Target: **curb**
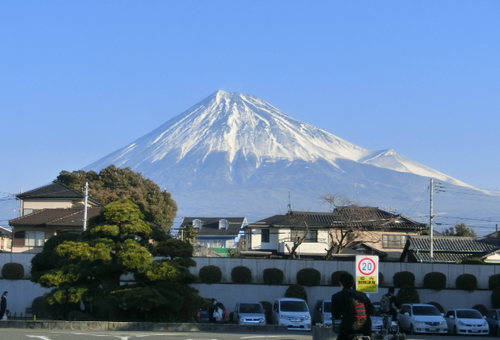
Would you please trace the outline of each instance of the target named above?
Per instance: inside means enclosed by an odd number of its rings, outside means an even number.
[[[287,331],[287,326],[269,325],[262,326],[252,325],[222,324],[173,323],[132,322],[113,322],[91,321],[4,321],[0,323],[0,328],[38,329],[63,330],[86,331],[166,331],[193,332],[200,331],[245,332],[278,332]]]

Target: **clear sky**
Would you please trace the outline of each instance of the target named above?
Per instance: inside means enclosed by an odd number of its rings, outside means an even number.
[[[78,170],[149,132],[219,89],[256,95],[293,117],[315,126],[362,147],[375,150],[392,149],[406,157],[480,188],[500,188],[500,164],[500,1],[257,1],[67,1],[0,1],[0,102],[1,122],[0,145],[0,194],[30,190],[50,182],[63,170]]]

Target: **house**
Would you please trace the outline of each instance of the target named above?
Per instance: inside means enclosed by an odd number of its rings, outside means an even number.
[[[85,195],[60,183],[53,183],[15,196],[21,201],[21,216],[15,219],[10,220],[8,224],[12,227],[13,237],[13,252],[41,252],[44,243],[47,239],[62,232],[81,231],[83,228]],[[98,201],[91,197],[87,198],[87,220],[101,212],[101,206]]]
[[[0,252],[10,252],[11,250],[12,231],[8,228],[1,226],[0,227]]]
[[[346,253],[358,249],[355,253],[369,253],[385,257],[387,261],[398,261],[409,235],[418,235],[422,230],[427,229],[426,225],[412,220],[401,215],[397,215],[372,207],[344,207],[336,209],[332,212],[310,212],[290,211],[284,215],[275,215],[248,225],[244,229],[248,250],[255,251],[269,252],[286,257],[290,255],[290,249],[297,237],[306,237],[297,249],[297,254],[302,257],[324,258],[331,245],[335,240],[335,233],[346,228],[352,228],[358,230],[354,242],[345,251]]]
[[[247,225],[247,221],[245,217],[186,217],[182,220],[178,235],[183,239],[183,233],[186,225],[192,225],[197,232],[195,243],[202,245],[208,248],[235,248],[239,240],[243,227]]]
[[[482,259],[487,263],[500,263],[500,238],[482,237],[477,238],[471,237],[447,236],[433,236],[433,262],[448,263],[453,263],[461,261],[465,259],[474,257]],[[413,236],[409,237],[401,256],[400,262],[430,262],[430,236]]]

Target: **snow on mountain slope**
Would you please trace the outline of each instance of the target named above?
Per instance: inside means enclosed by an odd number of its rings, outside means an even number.
[[[90,169],[102,168],[110,164],[121,166],[129,166],[133,169],[143,171],[161,161],[161,170],[166,171],[184,158],[196,154],[195,170],[212,155],[223,152],[229,165],[228,171],[234,174],[233,166],[242,159],[250,160],[254,169],[259,168],[263,162],[289,161],[300,160],[311,162],[322,159],[337,167],[337,159],[347,159],[397,171],[414,173],[421,176],[433,177],[461,185],[465,184],[450,177],[414,162],[391,151],[374,151],[357,146],[322,130],[294,119],[257,97],[245,94],[218,91],[205,99],[136,141],[89,166]]]

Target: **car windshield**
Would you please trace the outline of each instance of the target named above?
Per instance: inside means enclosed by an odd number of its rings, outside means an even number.
[[[331,313],[331,301],[325,301],[324,304],[324,310],[323,312],[327,313]]]
[[[281,311],[290,312],[304,312],[308,310],[307,307],[306,303],[303,301],[281,301]]]
[[[482,315],[476,310],[457,310],[457,318],[464,319],[482,319]]]
[[[254,303],[242,303],[241,305],[240,303],[240,308],[239,312],[242,313],[257,313],[261,314],[264,313],[263,309],[261,305],[262,304]]]
[[[437,308],[433,306],[414,306],[413,309],[413,314],[416,315],[441,315],[441,314]]]

